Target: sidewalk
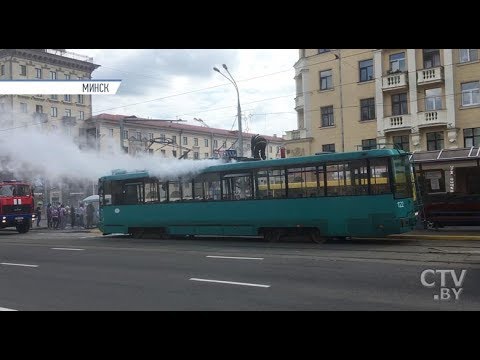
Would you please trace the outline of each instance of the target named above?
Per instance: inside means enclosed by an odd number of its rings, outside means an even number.
[[[402,234],[397,234],[389,235],[388,238],[397,239],[404,239],[427,240],[475,240],[480,241],[480,226],[447,226],[447,227],[436,229],[416,229],[410,232]]]
[[[86,229],[82,227],[77,227],[77,226],[72,229],[69,222],[68,224],[67,222],[65,229],[59,229],[55,230],[53,229],[49,229],[52,231],[71,232],[88,233],[93,231],[97,231],[98,233],[98,228],[94,227],[95,228]],[[47,220],[43,218],[40,222],[39,226],[37,228],[36,220],[34,223],[31,229],[29,230],[44,230],[48,229],[47,224]]]

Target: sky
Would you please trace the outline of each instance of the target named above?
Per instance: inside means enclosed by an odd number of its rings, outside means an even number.
[[[225,63],[238,85],[243,118],[242,125],[244,132],[283,136],[287,131],[296,129],[294,64],[298,59],[298,49],[153,49],[66,49],[69,51],[93,57],[94,63],[101,66],[91,74],[93,79],[121,79],[122,83],[116,95],[93,95],[93,115],[104,113],[131,115],[139,117],[162,119],[178,119],[187,120],[186,125],[203,125],[193,118],[202,119],[207,126],[231,130],[239,129],[236,121],[237,109],[237,95],[234,86],[212,68],[216,67],[226,73],[221,65]]]

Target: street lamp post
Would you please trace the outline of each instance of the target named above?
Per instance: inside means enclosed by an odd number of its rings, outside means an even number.
[[[237,155],[240,157],[243,157],[243,138],[242,127],[241,108],[240,103],[239,92],[238,87],[233,77],[224,63],[223,67],[227,72],[230,77],[230,78],[221,72],[218,68],[214,67],[213,70],[219,73],[223,76],[233,84],[236,90],[237,94],[237,106],[238,128],[238,132],[239,130],[238,139],[238,146],[239,150]]]

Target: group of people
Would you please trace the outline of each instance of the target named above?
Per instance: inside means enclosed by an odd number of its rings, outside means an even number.
[[[72,229],[76,226],[86,228],[92,228],[95,212],[94,204],[90,203],[85,207],[81,203],[78,209],[61,204],[53,205],[49,203],[46,209],[47,223],[48,229],[65,229],[69,221]],[[41,209],[38,205],[36,212],[37,227],[38,227],[41,219]]]

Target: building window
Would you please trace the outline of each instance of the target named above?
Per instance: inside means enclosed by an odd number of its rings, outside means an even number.
[[[441,65],[440,60],[440,53],[439,49],[423,49],[423,55],[424,69],[426,69],[436,67]]]
[[[172,150],[172,154],[175,159],[177,156],[177,151],[176,150]]]
[[[362,140],[362,150],[367,150],[376,149],[377,146],[376,139],[364,139],[366,140]]]
[[[398,53],[390,55],[390,72],[404,72],[405,70],[405,52],[400,52],[402,53]]]
[[[209,158],[209,153],[207,152],[208,153],[204,153],[204,158],[207,159]]]
[[[373,70],[373,59],[369,59],[369,60],[360,61],[359,64],[359,74],[360,82],[368,81],[374,79]]]
[[[391,96],[392,104],[392,115],[394,116],[403,115],[408,113],[407,98],[407,93],[403,93],[399,94],[396,94]]]
[[[21,76],[25,76],[27,75],[26,70],[26,65],[20,65],[20,74]]]
[[[129,130],[124,130],[123,133],[123,139],[128,139],[128,134],[129,136],[128,131]]]
[[[269,153],[272,153],[273,151],[273,150],[272,146],[269,146]]]
[[[71,102],[71,95],[69,94],[65,94],[64,97],[64,101],[69,102]]]
[[[69,74],[65,74],[65,80],[70,80],[71,78]]]
[[[65,109],[65,116],[67,117],[71,117],[71,109]]]
[[[176,136],[172,136],[172,144],[177,144],[177,141]]]
[[[479,87],[480,82],[478,81],[474,81],[476,82],[470,82],[461,84],[462,96],[462,104],[463,106],[467,106],[476,105],[480,103],[480,85]]]
[[[442,149],[444,146],[444,139],[443,132],[432,132],[426,134],[427,138],[427,150],[429,151]]]
[[[84,111],[79,111],[79,118],[80,120],[84,120]]]
[[[426,111],[431,111],[438,110],[442,109],[442,89],[440,88],[436,88],[432,89],[429,89],[425,91],[425,103]]]
[[[160,134],[160,140],[163,142],[167,141],[166,140],[166,135],[164,134]]]
[[[109,136],[112,138],[114,135],[114,129],[109,129]]]
[[[194,138],[194,146],[198,146],[198,138]]]
[[[323,127],[334,126],[334,121],[333,106],[328,106],[326,107],[321,107],[321,126]]]
[[[22,113],[27,113],[27,104],[25,103],[20,103],[20,108]]]
[[[409,136],[407,135],[403,135],[399,136],[393,136],[393,142],[396,147],[396,148],[401,149],[408,152],[409,150]]]
[[[148,133],[148,138],[149,140],[153,140],[154,138],[154,134],[152,133]]]
[[[141,140],[141,132],[137,131],[136,134],[136,138],[137,140]]]
[[[468,128],[463,130],[464,140],[464,147],[467,147],[480,146],[480,127],[478,128]]]
[[[161,149],[161,155],[164,159],[166,156],[166,150],[165,149]]]
[[[183,137],[183,145],[188,145],[188,138],[187,137]]]
[[[199,152],[194,152],[194,159],[197,160],[199,159]]]
[[[50,71],[50,79],[52,80],[56,80],[57,78],[57,73],[54,71]]]
[[[325,71],[321,71],[320,74],[320,90],[326,90],[331,89],[333,88],[332,75],[332,70],[327,70]]]
[[[58,99],[58,95],[53,95],[53,94],[49,97],[53,100],[57,100]]]
[[[375,99],[373,98],[367,98],[369,99],[364,99],[360,100],[361,110],[361,121],[371,120],[375,119]]]
[[[216,150],[218,146],[218,141],[217,140],[213,140],[213,146]]]
[[[323,53],[330,52],[330,49],[318,49],[318,53],[320,54]]]
[[[0,65],[0,75],[5,75],[5,65]]]
[[[148,149],[148,151],[149,155],[153,155],[154,154],[154,150],[152,149]]]
[[[204,141],[204,146],[207,147],[209,146],[209,140],[205,138]]]
[[[43,106],[41,105],[36,105],[36,113],[43,113]]]
[[[77,103],[78,102],[80,104],[84,104],[84,95],[78,95]]]
[[[323,145],[322,146],[322,152],[335,152],[335,144],[325,144]]]
[[[42,69],[40,68],[36,68],[36,78],[38,79],[42,79]]]
[[[57,117],[58,115],[58,111],[57,107],[51,107],[51,117]]]
[[[184,159],[188,159],[188,152],[190,151],[184,151],[183,153],[183,157]]]
[[[464,63],[468,62],[477,61],[478,59],[478,49],[460,49],[460,63]]]

